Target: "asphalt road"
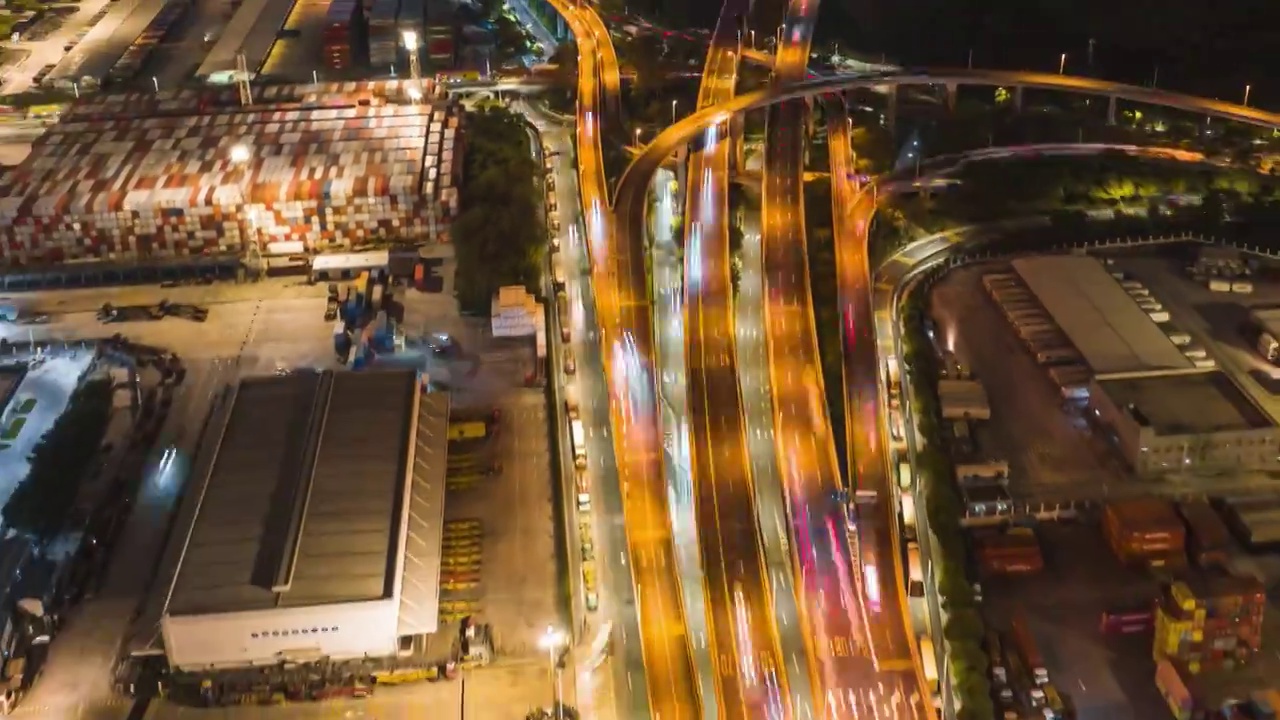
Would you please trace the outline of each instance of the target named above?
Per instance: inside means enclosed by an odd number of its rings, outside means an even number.
[[[610,400],[611,424],[622,489],[631,570],[635,583],[651,715],[667,718],[697,717],[701,705],[687,632],[684,623],[671,520],[668,511],[657,400],[652,328],[643,243],[631,241],[612,223],[600,146],[601,96],[606,109],[617,103],[617,64],[607,33],[590,6],[576,7],[556,0],[552,2],[569,22],[579,48],[577,151],[581,205],[586,209],[584,237],[592,265],[592,283],[600,327],[602,353]]]

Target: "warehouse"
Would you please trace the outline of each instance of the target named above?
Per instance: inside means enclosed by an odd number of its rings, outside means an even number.
[[[60,122],[36,141],[29,156],[0,180],[0,264],[37,265],[87,259],[129,261],[240,254],[254,246],[271,255],[274,246],[290,247],[289,252],[339,251],[392,240],[445,242],[458,202],[461,108],[453,103],[409,103],[399,80],[276,86],[258,89],[254,106],[240,107],[235,90],[99,95],[75,103]]]
[[[68,89],[75,83],[91,88],[101,82],[151,24],[166,6],[165,0],[142,0],[138,2],[111,4],[106,16],[91,28],[84,38],[58,64],[46,79],[47,83]]]
[[[171,665],[186,670],[395,655],[399,637],[434,633],[437,624],[439,563],[448,413],[447,394],[419,394],[415,372],[317,373],[302,371],[287,376],[246,379],[215,415],[198,456],[156,584],[164,651]]]
[[[1121,378],[1095,379],[1096,392],[1092,392],[1090,401],[1099,418],[1110,427],[1121,452],[1138,473],[1145,474],[1191,470],[1245,468],[1269,469],[1280,466],[1280,432],[1267,416],[1221,371],[1207,371]]]
[[[1096,259],[1084,256],[1056,255],[1017,259],[1011,265],[1095,374],[1099,376],[1192,368],[1192,363],[1120,284]]]
[[[1081,379],[1081,397],[1110,430],[1119,452],[1137,473],[1146,475],[1190,471],[1280,467],[1280,435],[1274,422],[1243,393],[1228,376],[1214,368],[1211,359],[1192,359],[1134,298],[1140,283],[1116,279],[1094,258],[1072,255],[1015,259],[1013,268],[1078,352],[1093,379]]]

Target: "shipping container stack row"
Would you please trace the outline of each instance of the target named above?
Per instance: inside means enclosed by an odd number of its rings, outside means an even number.
[[[1178,568],[1186,565],[1185,549],[1186,545],[1185,528],[1171,502],[1156,498],[1135,498],[1108,503],[1104,512],[1104,534],[1114,554],[1124,565],[1144,565],[1148,567],[1163,567]]]
[[[107,73],[107,81],[114,83],[126,82],[134,78],[159,44],[163,41],[170,31],[184,16],[191,6],[190,0],[170,0]]]
[[[1036,361],[1044,368],[1051,381],[1059,388],[1064,398],[1077,400],[1086,398],[1092,374],[1081,356],[1030,290],[1015,272],[998,272],[984,275],[982,279],[984,287]]]
[[[396,63],[398,52],[402,42],[397,20],[400,7],[400,0],[373,0],[367,11],[368,47],[370,65],[374,68],[388,68]],[[407,71],[408,67],[401,70]]]
[[[99,119],[115,119],[150,123],[164,120],[168,116],[191,118],[203,115],[228,116],[238,112],[289,109],[337,108],[373,104],[404,97],[407,81],[391,79],[376,80],[270,85],[255,89],[253,106],[242,109],[236,89],[193,89],[187,88],[154,92],[134,92],[90,95],[77,100],[62,113],[63,123]]]
[[[1156,660],[1169,659],[1179,663],[1193,674],[1220,669],[1231,670],[1248,661],[1261,647],[1261,633],[1266,595],[1262,584],[1256,578],[1221,574],[1183,579],[1164,585],[1157,607],[1153,655]]]
[[[453,26],[449,24],[439,24],[432,22],[425,30],[425,49],[428,62],[431,68],[437,70],[452,69],[455,64],[455,32]]]
[[[323,52],[323,64],[328,68],[335,70],[346,70],[354,64],[353,54],[360,25],[360,0],[333,0],[327,10],[322,38]]]
[[[454,148],[460,127],[457,106],[402,105],[301,111],[295,110],[163,119],[179,127],[129,130],[115,120],[69,123],[81,132],[59,127],[38,142],[28,158],[0,181],[0,254],[9,263],[95,258],[119,260],[239,251],[256,242],[300,241],[308,250],[345,249],[402,237],[447,241],[448,223],[458,210]],[[236,157],[235,147],[252,148],[246,157]]]

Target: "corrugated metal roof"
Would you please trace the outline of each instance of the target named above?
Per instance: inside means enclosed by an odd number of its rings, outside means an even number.
[[[293,6],[292,2],[260,0],[244,0],[224,29],[221,36],[210,50],[196,72],[197,77],[207,77],[213,73],[234,70],[236,65],[236,55],[241,52],[245,53],[248,72],[254,73],[266,57]]]
[[[446,393],[430,393],[422,397],[417,426],[400,602],[398,635],[432,634],[438,627],[439,584],[447,460],[449,397]]]
[[[360,373],[296,373],[291,376],[247,379],[241,383],[219,439],[192,467],[208,469],[191,487],[201,490],[165,613],[172,615],[217,613],[374,599],[391,595],[406,479],[409,442],[416,399],[416,373],[408,371]]]
[[[1065,255],[1024,258],[1012,261],[1014,268],[1097,375],[1191,368],[1190,362],[1096,259],[1082,256]]]

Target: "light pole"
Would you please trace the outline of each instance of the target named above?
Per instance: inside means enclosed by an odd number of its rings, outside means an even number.
[[[641,128],[635,128],[634,137],[635,146],[640,147],[640,142]]]
[[[1243,104],[1246,108],[1248,106],[1251,88],[1251,85],[1247,84],[1244,89]]]
[[[402,32],[402,39],[409,56],[411,79],[417,82],[420,78],[420,67],[418,53],[418,35],[416,31],[412,30],[406,30]]]
[[[672,124],[675,124],[677,120],[677,106],[678,100],[673,98],[672,103]]]
[[[1059,72],[1060,76],[1064,74],[1065,66],[1065,62],[1067,57],[1067,53],[1062,53],[1060,57]]]
[[[556,657],[557,652],[565,642],[564,633],[556,629],[552,625],[548,625],[539,640],[539,648],[547,650],[549,663],[549,676],[552,684],[553,704],[557,720],[562,720],[562,706]]]

